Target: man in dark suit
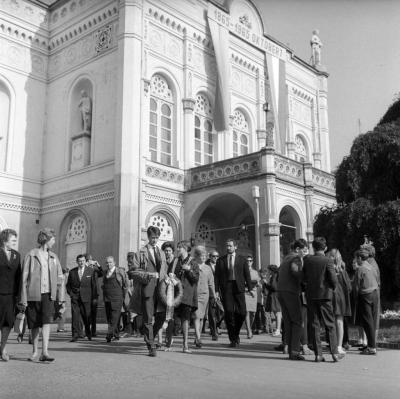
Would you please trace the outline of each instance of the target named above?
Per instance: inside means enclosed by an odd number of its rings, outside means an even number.
[[[97,276],[93,268],[87,267],[85,255],[77,255],[76,261],[79,266],[70,270],[66,287],[67,291],[71,298],[72,328],[72,337],[71,342],[77,341],[79,337],[80,325],[80,318],[81,316],[84,326],[86,335],[89,341],[92,339],[90,326],[91,316],[91,308],[93,299],[97,297]]]
[[[158,282],[167,276],[167,264],[164,252],[158,248],[157,244],[160,234],[158,227],[150,226],[147,230],[148,244],[141,248],[135,255],[133,263],[129,271],[129,277],[137,283],[140,288],[140,295],[136,296],[136,301],[132,306],[135,313],[143,315],[143,326],[144,338],[151,357],[155,357],[157,353],[154,339],[165,320],[165,314],[166,308],[159,299],[158,294]],[[154,326],[153,323],[153,316],[154,318]]]
[[[215,285],[217,298],[221,292],[223,306],[225,311],[225,321],[227,328],[230,341],[230,347],[237,347],[240,342],[239,336],[241,327],[246,317],[245,290],[246,285],[249,293],[252,297],[250,272],[246,262],[246,258],[236,253],[237,245],[235,239],[227,239],[226,244],[227,254],[219,258],[216,265],[215,278]]]
[[[337,279],[333,263],[333,261],[325,256],[325,252],[327,248],[325,238],[321,237],[316,237],[312,243],[314,254],[304,257],[303,275],[306,288],[306,293],[309,315],[309,319],[312,324],[312,335],[315,358],[316,362],[326,361],[322,354],[322,349],[320,335],[321,323],[325,326],[329,335],[329,343],[333,361],[336,362],[344,357],[338,353],[337,340],[335,326],[335,320],[332,303],[333,291],[337,284]]]

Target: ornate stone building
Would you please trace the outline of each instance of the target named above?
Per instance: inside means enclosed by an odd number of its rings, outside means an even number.
[[[57,233],[57,250],[62,261],[71,267],[77,253],[89,251],[99,260],[113,253],[123,266],[127,250],[136,250],[145,240],[145,230],[150,225],[160,226],[163,240],[188,239],[222,251],[227,236],[238,239],[241,252],[260,254],[261,264],[277,263],[294,237],[311,237],[313,218],[321,206],[334,203],[334,179],[330,172],[327,94],[327,75],[316,61],[311,65],[295,56],[292,50],[267,34],[266,26],[254,4],[248,0],[218,1],[196,0],[62,0],[54,1],[0,0],[0,228],[11,227],[19,231],[21,253],[33,247],[38,229],[45,226],[54,227]]]

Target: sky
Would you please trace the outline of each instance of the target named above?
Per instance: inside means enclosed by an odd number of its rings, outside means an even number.
[[[266,33],[287,45],[303,60],[309,61],[311,54],[309,43],[313,29],[319,29],[322,44],[322,62],[326,67],[329,74],[328,83],[328,104],[332,171],[340,163],[344,156],[349,154],[352,142],[359,132],[364,133],[374,128],[393,101],[396,94],[400,92],[400,0],[252,0],[262,14]]]

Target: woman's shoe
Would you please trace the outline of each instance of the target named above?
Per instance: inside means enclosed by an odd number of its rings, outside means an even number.
[[[199,349],[202,348],[202,344],[201,340],[196,340],[195,345],[195,347]]]
[[[187,347],[183,347],[183,353],[190,354],[193,352]]]
[[[281,337],[281,335],[280,331],[276,330],[272,333],[273,338],[274,337]]]
[[[51,363],[55,361],[55,358],[50,357],[50,356],[42,354],[39,359],[40,363],[41,362]]]
[[[107,335],[106,338],[106,342],[109,342],[107,343],[111,342],[112,336],[111,335]]]
[[[252,339],[253,338],[253,334],[252,333],[248,334],[250,333],[247,334],[247,339]]]
[[[20,343],[24,342],[23,341],[23,334],[18,334],[17,338],[17,342]]]
[[[344,347],[339,346],[338,349],[338,353],[341,354],[345,355],[346,353],[346,351],[342,348]]]
[[[6,362],[10,361],[9,360],[9,356],[8,353],[4,350],[3,350],[0,355],[1,359]]]

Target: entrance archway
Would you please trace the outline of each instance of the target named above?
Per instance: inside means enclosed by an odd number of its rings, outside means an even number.
[[[301,231],[301,226],[300,219],[296,211],[293,207],[289,206],[284,206],[281,211],[279,215],[280,231],[280,248],[281,260],[285,256],[290,252],[290,246],[296,239],[300,237]]]
[[[238,246],[238,253],[245,256],[250,254],[255,256],[255,233],[254,224],[255,222],[253,212],[248,203],[237,195],[229,193],[224,193],[208,199],[206,205],[202,205],[197,214],[197,219],[194,215],[191,225],[191,240],[194,245],[202,245],[206,247],[207,251],[216,250],[221,254],[225,254],[225,243],[228,238],[236,239]]]

